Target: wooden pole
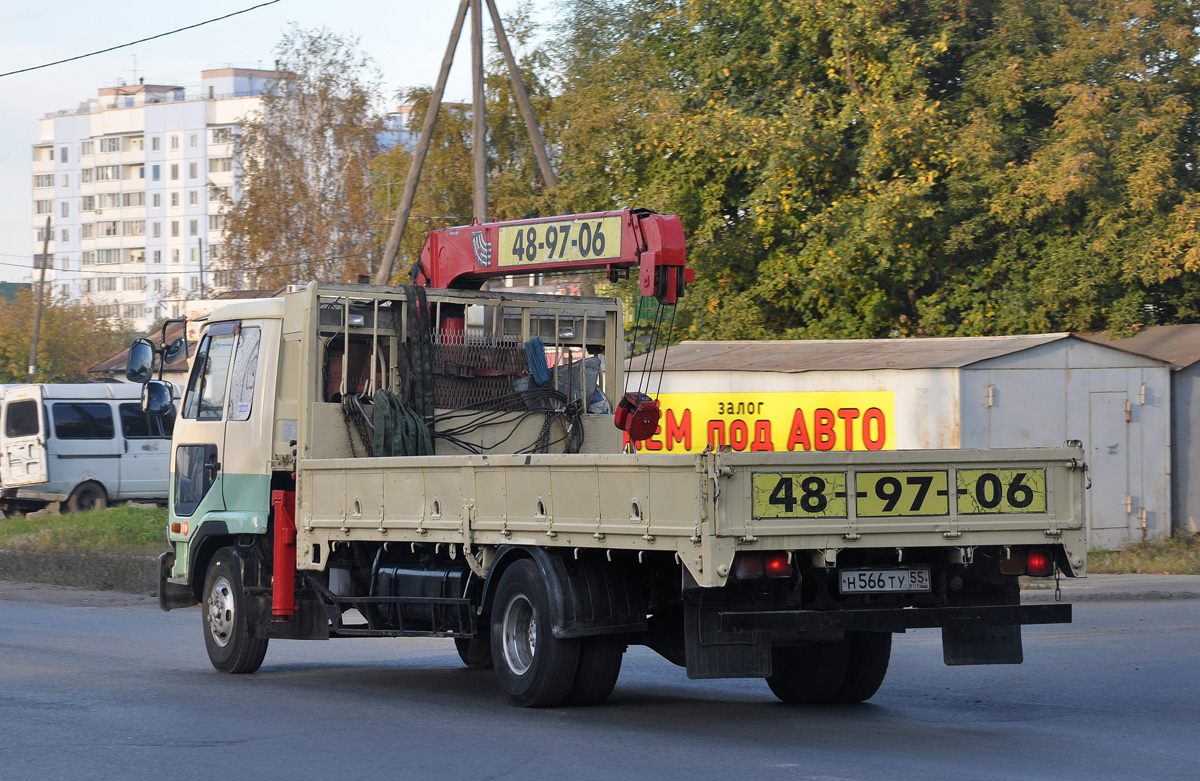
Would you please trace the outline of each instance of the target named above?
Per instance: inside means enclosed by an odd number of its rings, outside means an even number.
[[[474,185],[473,211],[475,220],[481,223],[487,222],[488,203],[487,182],[486,101],[484,75],[482,21],[482,0],[471,0],[472,33],[473,129],[473,151]]]
[[[552,187],[556,185],[557,179],[549,159],[544,140],[519,70],[503,28],[502,21],[494,0],[486,0],[493,23],[499,46],[507,64],[514,93],[526,125],[528,134],[542,174],[547,186]]]
[[[432,133],[468,7],[471,0],[461,0],[456,19],[439,75],[430,103],[406,181],[404,191],[375,280],[375,284],[384,285],[389,283],[412,206],[424,161],[430,145]]]
[[[43,305],[46,270],[48,259],[48,245],[51,234],[51,215],[47,215],[44,232],[43,251],[41,258],[41,268],[37,294],[34,325],[31,343],[31,349],[27,377],[27,381],[32,383],[36,372],[38,345]]]

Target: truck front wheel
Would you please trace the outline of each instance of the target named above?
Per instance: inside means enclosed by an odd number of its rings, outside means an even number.
[[[565,702],[572,689],[579,663],[580,643],[579,639],[555,639],[551,631],[550,601],[546,584],[534,562],[525,558],[512,564],[502,575],[495,596],[491,628],[492,655],[496,676],[502,690],[514,704],[524,707],[555,707]]]
[[[249,632],[246,599],[242,586],[240,571],[231,548],[223,548],[214,555],[209,565],[205,580],[202,613],[205,643],[211,663],[218,671],[235,674],[252,673],[259,669],[265,656],[268,639],[252,639]]]

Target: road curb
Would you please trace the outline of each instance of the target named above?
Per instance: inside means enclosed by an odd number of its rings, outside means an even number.
[[[156,595],[157,588],[156,558],[152,556],[139,556],[0,550],[0,580],[17,582],[38,583],[102,591],[111,591],[142,595]]]

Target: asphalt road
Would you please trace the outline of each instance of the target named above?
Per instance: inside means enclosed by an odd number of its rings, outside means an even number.
[[[631,648],[615,693],[607,704],[595,708],[524,710],[508,706],[487,671],[464,670],[447,640],[349,640],[273,643],[260,674],[224,676],[212,671],[204,652],[198,609],[161,613],[149,599],[49,589],[0,589],[0,779],[185,779],[534,778],[913,779],[998,779],[1197,778],[1200,772],[1200,600],[1080,602],[1073,625],[1025,629],[1025,665],[951,668],[942,665],[939,633],[925,630],[897,636],[891,670],[879,694],[864,705],[812,708],[780,705],[759,680],[689,681],[683,671],[643,648]]]

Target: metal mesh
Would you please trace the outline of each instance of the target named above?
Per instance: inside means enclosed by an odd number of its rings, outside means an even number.
[[[523,344],[517,339],[495,338],[480,339],[466,337],[460,333],[436,332],[432,338],[432,369],[435,406],[440,409],[487,408],[495,409],[495,400],[514,393],[514,382],[529,371]]]

